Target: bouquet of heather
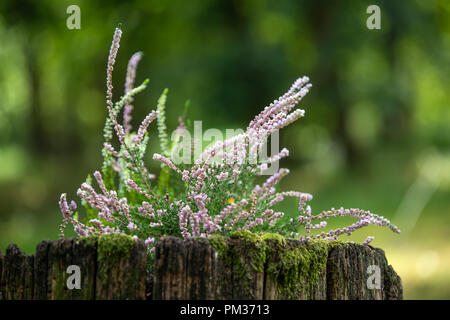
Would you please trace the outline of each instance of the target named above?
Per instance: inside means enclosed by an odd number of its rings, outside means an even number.
[[[268,140],[274,133],[305,115],[305,110],[294,108],[310,90],[309,77],[302,77],[296,80],[287,92],[261,111],[249,124],[246,130],[232,137],[216,143],[202,152],[191,164],[173,160],[182,143],[187,144],[182,133],[187,130],[183,117],[179,118],[179,125],[169,142],[165,121],[166,90],[162,93],[155,110],[151,111],[135,132],[130,125],[133,97],[147,87],[148,80],[135,87],[134,83],[137,66],[143,55],[139,52],[133,55],[129,61],[125,84],[125,93],[118,102],[112,103],[112,74],[122,32],[116,28],[108,58],[106,85],[106,102],[108,114],[104,129],[103,166],[92,174],[98,186],[94,187],[91,175],[80,187],[77,193],[85,210],[83,217],[78,214],[76,201],[68,203],[66,194],[61,195],[59,204],[62,212],[61,236],[67,224],[72,224],[76,233],[80,236],[120,233],[128,234],[136,238],[143,239],[151,252],[157,239],[162,236],[169,235],[183,237],[207,237],[213,234],[229,235],[234,232],[244,230],[252,232],[272,232],[288,237],[306,240],[321,238],[334,241],[342,234],[350,235],[357,229],[370,224],[385,226],[396,232],[401,232],[387,219],[365,210],[340,208],[313,214],[307,202],[312,199],[312,195],[296,191],[278,192],[276,188],[281,179],[289,173],[289,169],[280,169],[265,177],[274,163],[289,155],[288,149],[283,149],[274,156],[263,158],[258,156]],[[153,154],[153,159],[161,163],[161,169],[157,182],[143,162],[149,137],[148,127],[156,119],[161,152]],[[298,198],[298,217],[285,219],[284,214],[273,209],[276,204],[282,201],[287,197]],[[349,216],[355,218],[355,223],[335,230],[321,231],[327,227],[326,219],[339,216]],[[114,133],[117,137],[116,148],[112,140]],[[120,124],[119,117],[123,108],[123,119]],[[364,244],[368,244],[374,237],[368,237]]]

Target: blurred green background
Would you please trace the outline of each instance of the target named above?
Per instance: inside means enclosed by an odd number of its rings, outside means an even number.
[[[308,74],[314,86],[311,92],[301,103],[308,113],[305,117],[281,132],[281,144],[291,150],[291,156],[281,164],[292,171],[282,185],[284,190],[293,189],[313,193],[312,208],[317,211],[340,206],[365,208],[389,218],[404,231],[400,236],[376,227],[363,229],[351,238],[361,242],[369,235],[377,236],[372,245],[384,248],[388,259],[403,279],[405,298],[450,299],[450,98],[450,2],[426,0],[414,1],[266,1],[262,0],[232,1],[51,1],[1,0],[0,8],[0,249],[4,251],[8,244],[17,243],[25,252],[32,253],[40,240],[57,238],[60,215],[57,203],[62,191],[73,199],[80,183],[101,165],[102,130],[105,116],[105,80],[106,60],[114,28],[120,21],[124,32],[114,74],[115,97],[122,95],[127,61],[134,52],[142,50],[145,56],[138,69],[137,82],[150,77],[150,88],[135,99],[134,126],[156,105],[156,99],[165,87],[169,87],[168,110],[169,124],[173,129],[187,99],[191,99],[190,120],[203,120],[203,128],[243,128],[261,109],[287,90],[296,77]],[[66,7],[76,3],[81,9],[81,30],[67,30]],[[368,30],[366,7],[376,3],[381,9],[381,30]],[[158,144],[153,134],[148,165],[157,171],[158,165],[150,159]],[[286,202],[285,208],[289,214],[295,214],[296,202]]]

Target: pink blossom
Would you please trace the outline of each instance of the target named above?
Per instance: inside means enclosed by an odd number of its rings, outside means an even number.
[[[166,165],[173,170],[179,173],[181,173],[181,170],[176,167],[172,162],[172,161],[165,157],[157,153],[156,152],[153,156],[153,159],[156,160],[160,161]]]
[[[128,63],[126,80],[125,83],[125,88],[124,93],[126,94],[133,89],[136,76],[136,72],[137,66],[143,55],[142,52],[137,52],[131,57]],[[130,123],[132,118],[131,114],[133,107],[132,103],[134,99],[131,97],[126,103],[124,107],[123,120],[125,131],[128,132],[131,130],[131,125]]]
[[[147,115],[147,116],[142,122],[139,128],[137,133],[133,138],[134,143],[137,145],[139,145],[142,141],[146,132],[147,132],[147,129],[151,122],[157,117],[158,113],[158,112],[154,110]]]

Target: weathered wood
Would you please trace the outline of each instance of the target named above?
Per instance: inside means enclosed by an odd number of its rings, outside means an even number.
[[[72,299],[79,300],[93,300],[95,296],[96,275],[97,269],[97,238],[84,238],[73,241],[73,255],[72,264],[80,267],[81,279],[81,289],[72,289]]]
[[[186,250],[186,286],[185,299],[193,299],[194,297],[198,299],[203,299],[212,298],[210,295],[213,290],[212,287],[212,265],[210,257],[208,245],[204,242],[190,239],[184,242],[184,250]]]
[[[403,288],[401,279],[397,273],[396,273],[391,265],[388,265],[387,259],[384,257],[383,261],[384,275],[384,300],[403,300]],[[379,248],[374,248],[381,256],[385,257],[384,251]]]
[[[121,299],[146,300],[146,284],[145,280],[147,275],[147,268],[148,262],[147,247],[143,240],[135,240],[131,248],[130,253],[129,268],[130,268],[128,277],[125,279],[130,282],[125,284],[124,297]]]
[[[68,300],[72,299],[72,290],[67,287],[67,278],[68,280],[67,268],[72,265],[73,253],[73,244],[76,239],[71,238],[67,239],[60,239],[52,242],[49,248],[48,253],[47,296],[49,300]]]
[[[147,274],[147,249],[142,240],[137,241],[128,236],[115,234],[103,236],[52,241],[46,240],[38,244],[35,257],[23,254],[16,245],[9,246],[5,256],[0,251],[0,299],[190,299],[194,300],[233,299],[402,299],[402,284],[400,278],[386,260],[383,250],[349,243],[307,242],[295,240],[285,240],[276,236],[239,235],[230,238],[218,237],[185,240],[173,237],[164,237],[159,240],[155,249],[154,274]],[[70,290],[67,286],[67,268],[71,265],[79,266],[81,273],[81,288]],[[379,281],[371,284],[369,277],[379,269]]]
[[[153,299],[297,299],[301,300],[310,299],[318,300],[329,299],[402,299],[401,279],[387,263],[383,250],[348,243],[328,245],[317,243],[307,243],[295,240],[289,240],[281,246],[275,241],[266,241],[266,249],[263,270],[259,269],[261,262],[258,257],[258,242],[248,241],[243,238],[228,239],[227,257],[219,258],[219,253],[204,239],[183,240],[171,237],[166,237],[160,241],[156,249],[154,294]],[[370,275],[368,266],[378,266],[380,270],[380,288],[370,288],[367,283]]]
[[[232,266],[227,265],[223,260],[218,258],[218,254],[211,244],[206,239],[189,239],[184,242],[186,253],[186,291],[184,299],[210,300],[221,299],[233,299],[233,280],[232,276],[233,272]]]
[[[250,241],[242,238],[240,239],[232,239],[232,257],[231,257],[233,264],[233,299],[245,300],[252,299],[262,300],[264,292],[264,256],[264,245],[263,241]]]
[[[152,300],[153,288],[153,280],[154,278],[152,273],[147,272],[146,279],[146,300]]]
[[[224,259],[220,257],[219,253],[213,248],[210,244],[208,247],[210,253],[211,261],[213,265],[212,270],[212,287],[213,293],[209,296],[213,297],[211,299],[222,300],[229,300],[233,299],[233,266],[228,263]],[[233,243],[231,239],[225,238],[225,247],[231,248]],[[207,299],[210,299],[208,296]]]
[[[186,263],[187,251],[183,240],[175,237],[163,237],[155,249],[155,265],[153,289],[153,299],[157,300],[186,299]]]
[[[95,297],[97,299],[112,299],[117,300],[130,299],[134,300],[139,299],[145,299],[146,295],[146,269],[147,261],[146,246],[142,240],[136,241],[126,236],[113,234],[104,236],[99,238],[97,246],[97,267]]]
[[[233,266],[227,264],[224,260],[219,258],[218,252],[204,239],[194,239],[184,240],[173,237],[164,237],[159,243],[156,248],[155,255],[155,272],[153,286],[153,299],[195,299],[199,300],[208,299],[233,299]],[[232,243],[231,239],[227,239],[227,244],[231,249]]]
[[[311,295],[307,298],[310,300],[326,300],[327,298],[327,286],[326,267],[321,273],[318,278],[317,283],[311,284],[309,289],[311,293]]]
[[[336,246],[331,250],[327,264],[327,298],[335,300],[365,300],[402,299],[401,281],[399,277],[393,272],[392,268],[388,268],[387,262],[383,251],[368,246],[364,246],[353,244],[344,244],[346,245]],[[377,289],[376,283],[372,283],[372,289],[367,282],[373,282],[368,278],[379,268],[381,280]]]
[[[4,269],[2,279],[4,286],[3,293],[4,291],[4,299],[11,300],[29,300],[33,298],[33,271],[34,257],[23,253],[15,244],[8,246],[4,260]]]
[[[48,292],[48,252],[51,245],[51,240],[44,240],[37,245],[36,250],[34,265],[34,291],[33,298],[37,300],[45,300],[49,298]]]

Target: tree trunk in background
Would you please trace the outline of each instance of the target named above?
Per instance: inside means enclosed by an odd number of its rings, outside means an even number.
[[[337,39],[335,34],[331,34],[334,30],[331,24],[337,23],[333,18],[333,14],[335,14],[338,1],[326,1],[321,0],[314,1],[312,7],[309,9],[312,17],[311,24],[313,28],[312,33],[318,48],[317,76],[321,77],[315,80],[315,85],[319,86],[322,88],[328,88],[328,100],[333,102],[333,108],[337,109],[336,120],[336,124],[333,136],[338,137],[338,142],[341,146],[349,167],[353,167],[357,163],[360,156],[358,150],[349,133],[348,122],[348,112],[346,103],[341,93],[340,83],[338,73],[340,67],[336,64],[342,61],[338,57],[336,42],[341,41],[346,39]]]

